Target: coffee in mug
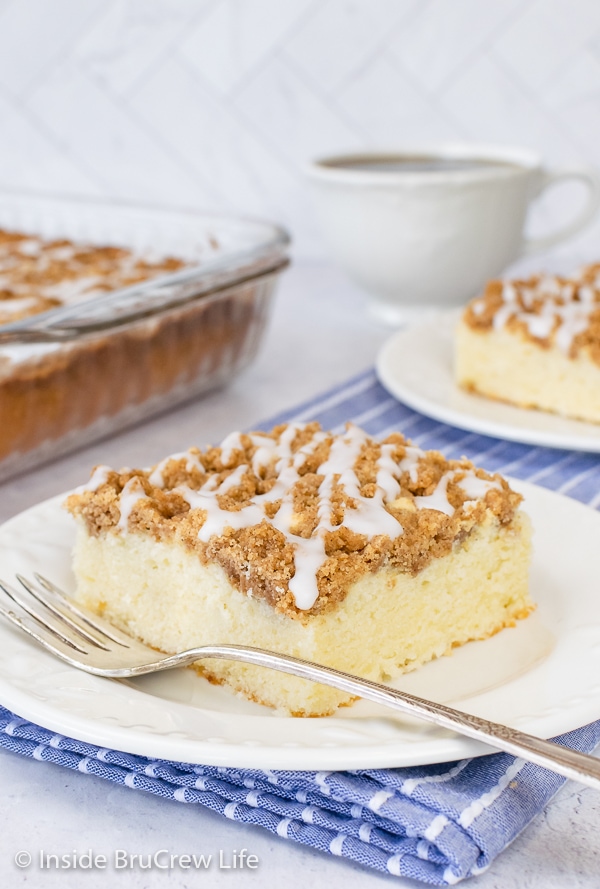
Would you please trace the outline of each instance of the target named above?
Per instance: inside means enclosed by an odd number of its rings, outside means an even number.
[[[320,223],[334,259],[369,293],[371,313],[390,324],[399,324],[426,309],[450,307],[464,303],[478,293],[489,279],[498,276],[508,265],[524,254],[546,249],[575,235],[593,219],[600,205],[600,175],[592,168],[580,166],[546,171],[539,156],[529,150],[493,146],[451,144],[407,149],[391,153],[364,153],[326,158],[313,162],[308,169]],[[529,204],[551,185],[567,180],[578,180],[588,188],[587,200],[579,215],[557,231],[540,238],[525,238],[524,227]]]

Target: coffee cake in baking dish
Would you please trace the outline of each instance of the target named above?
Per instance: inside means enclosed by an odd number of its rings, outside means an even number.
[[[149,470],[117,470],[97,466],[89,483],[72,494],[65,503],[79,525],[74,558],[78,600],[152,646],[171,653],[204,644],[239,643],[280,651],[385,682],[473,639],[483,639],[529,614],[533,607],[527,591],[530,550],[529,522],[519,507],[521,499],[499,475],[489,475],[466,460],[447,460],[438,452],[420,450],[396,432],[380,443],[352,424],[340,435],[325,432],[315,423],[289,423],[265,432],[231,434],[220,446],[174,454]],[[206,662],[198,668],[208,677],[251,699],[297,716],[327,715],[352,699],[339,691],[267,669],[223,660]]]
[[[254,358],[264,335],[279,273],[286,265],[287,236],[274,225],[225,216],[163,212],[82,202],[7,200],[0,205],[4,225],[0,238],[0,481],[226,383]],[[47,233],[71,232],[72,238],[48,238]]]
[[[455,371],[457,383],[468,390],[522,407],[542,409],[568,417],[600,423],[600,265],[590,265],[573,277],[537,276],[524,280],[490,282],[483,295],[469,303],[457,327]]]
[[[34,234],[0,229],[0,325],[16,321],[51,309],[133,285],[157,276],[176,272],[187,264],[182,260],[174,257],[151,259],[120,246],[101,246],[76,242],[66,239],[45,239]]]

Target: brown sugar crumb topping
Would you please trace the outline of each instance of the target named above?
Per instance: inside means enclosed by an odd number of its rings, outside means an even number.
[[[159,275],[174,272],[187,265],[182,259],[165,257],[155,261],[149,261],[124,248],[109,246],[96,246],[76,243],[66,239],[48,241],[33,235],[0,230],[0,324],[16,321],[64,304],[135,284]]]
[[[600,263],[584,267],[579,273],[570,277],[543,275],[509,281],[496,280],[489,282],[483,294],[470,302],[464,312],[463,319],[470,328],[481,332],[504,329],[515,333],[543,348],[557,347],[568,357],[573,358],[583,352],[600,365]]]
[[[335,606],[343,599],[352,583],[367,573],[389,565],[414,576],[434,559],[446,555],[482,522],[511,523],[521,499],[502,478],[475,468],[467,459],[447,460],[437,451],[423,452],[397,432],[378,442],[351,424],[341,436],[322,431],[317,423],[280,425],[270,432],[234,433],[219,446],[200,451],[196,448],[167,458],[150,470],[115,471],[107,467],[97,467],[89,483],[68,497],[66,509],[83,520],[89,533],[142,533],[163,541],[177,541],[206,561],[220,563],[234,585],[248,596],[263,599],[277,610],[302,620]]]

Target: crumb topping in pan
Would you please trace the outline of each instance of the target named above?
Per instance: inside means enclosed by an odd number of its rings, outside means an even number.
[[[571,277],[540,275],[509,281],[496,280],[489,282],[483,294],[470,302],[464,313],[464,321],[470,327],[481,332],[505,329],[516,332],[545,349],[554,345],[572,359],[584,349],[593,360],[600,364],[600,263],[587,266]]]
[[[379,442],[352,424],[340,436],[322,430],[317,423],[293,423],[276,426],[271,432],[233,433],[218,446],[171,455],[149,470],[113,470],[105,465],[96,468],[88,484],[76,490],[66,501],[67,510],[84,521],[90,535],[144,533],[159,540],[176,541],[196,552],[203,561],[217,561],[243,594],[263,599],[279,611],[300,619],[327,610],[343,599],[352,583],[366,573],[388,565],[414,575],[467,537],[478,524],[488,521],[510,524],[521,500],[502,477],[475,468],[468,459],[446,460],[438,451],[423,451],[396,432]]]
[[[179,270],[187,264],[174,256],[151,260],[121,247],[78,244],[66,239],[56,240],[45,240],[37,236],[0,229],[0,324],[16,321],[61,305],[77,301],[136,284],[154,277]]]

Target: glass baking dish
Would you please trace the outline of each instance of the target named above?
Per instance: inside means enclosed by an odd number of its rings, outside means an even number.
[[[224,384],[244,369],[257,353],[266,327],[278,276],[287,263],[288,236],[282,228],[265,222],[234,217],[121,205],[97,201],[67,200],[0,191],[0,228],[56,240],[62,239],[91,245],[124,247],[141,256],[173,256],[186,261],[184,269],[0,326],[0,481]]]

